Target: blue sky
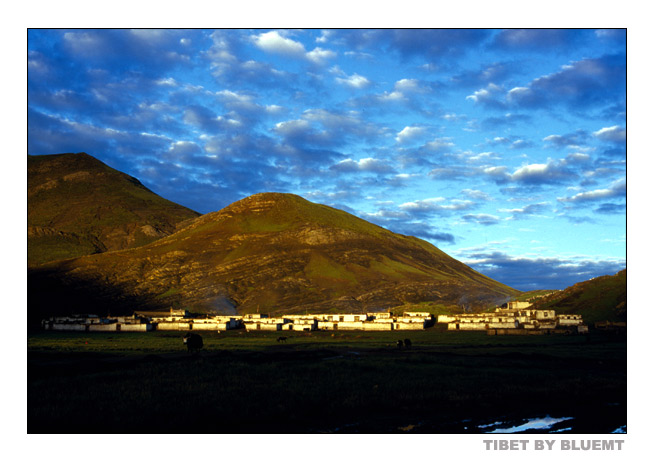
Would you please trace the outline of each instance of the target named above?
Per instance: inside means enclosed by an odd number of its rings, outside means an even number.
[[[85,151],[113,167],[134,176],[158,194],[200,212],[213,212],[245,196],[267,191],[296,193],[310,200],[337,207],[397,232],[418,236],[479,271],[517,289],[560,289],[595,276],[612,274],[626,266],[626,30],[578,29],[491,30],[487,29],[324,30],[316,29],[276,30],[138,30],[28,30],[28,154],[47,154]]]

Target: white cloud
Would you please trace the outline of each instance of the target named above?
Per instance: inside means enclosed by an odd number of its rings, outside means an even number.
[[[481,225],[494,225],[500,222],[500,217],[498,216],[487,214],[469,214],[462,216],[463,220],[475,222]]]
[[[285,108],[281,106],[272,104],[265,107],[267,113],[272,114],[277,114],[281,113],[285,111]]]
[[[470,152],[465,152],[471,155],[466,159],[470,162],[478,162],[486,160],[492,161],[493,160],[498,160],[500,159],[495,152],[484,152],[476,154],[470,154],[472,153]]]
[[[324,64],[326,60],[334,58],[337,54],[333,51],[323,49],[318,47],[304,55],[311,61],[317,64]]]
[[[556,161],[549,158],[548,163],[542,164],[531,164],[525,165],[516,170],[510,177],[511,180],[530,184],[547,184],[556,183],[574,177],[576,173],[569,168],[570,161],[564,160]]]
[[[525,177],[545,175],[550,168],[550,164],[529,164],[522,167],[518,169],[511,175],[514,180],[519,180],[525,178]]]
[[[102,46],[102,40],[97,36],[87,32],[67,32],[62,36],[66,44],[71,47],[74,52],[83,54],[96,52],[95,51]]]
[[[304,44],[282,36],[278,31],[270,31],[252,37],[253,40],[256,46],[266,52],[292,56],[304,56],[305,52]]]
[[[585,162],[589,160],[591,158],[589,154],[581,152],[578,152],[570,154],[566,157],[566,161],[577,163],[575,162]]]
[[[618,126],[606,127],[601,129],[593,133],[595,137],[601,140],[613,142],[625,142],[627,133],[626,132],[626,128],[622,128]]]
[[[176,141],[171,143],[168,152],[169,156],[173,157],[180,156],[192,155],[200,151],[200,147],[195,142],[185,141]]]
[[[398,101],[405,100],[405,97],[403,93],[399,91],[395,91],[391,92],[386,92],[381,95],[377,96],[377,99],[381,101],[388,102]]]
[[[310,51],[306,51],[305,46],[301,43],[286,37],[277,31],[270,31],[257,35],[251,37],[253,42],[257,47],[266,52],[302,59],[306,59],[316,64],[324,64],[326,60],[336,57],[336,52],[318,47]]]
[[[315,41],[318,43],[326,43],[331,36],[332,36],[334,32],[330,30],[322,30],[321,32],[321,36],[316,38]]]
[[[248,95],[242,94],[228,90],[222,90],[215,93],[226,102],[239,103],[241,104],[252,103],[252,97]]]
[[[507,94],[507,98],[510,100],[516,100],[530,95],[531,93],[531,89],[526,87],[515,87],[510,90],[509,90]]]
[[[446,138],[437,138],[432,141],[427,142],[423,147],[425,150],[440,151],[448,151],[452,149],[455,145],[450,138],[444,137]]]
[[[371,82],[363,76],[354,73],[351,77],[342,78],[336,77],[335,80],[339,83],[358,89],[361,89],[368,86]]]
[[[488,201],[490,201],[494,199],[488,194],[484,192],[479,190],[469,189],[464,189],[460,192],[467,196],[474,199]]]
[[[128,32],[133,36],[145,41],[149,41],[153,42],[162,40],[167,34],[167,31],[162,29],[133,29]]]
[[[395,91],[404,92],[420,92],[425,89],[419,86],[419,81],[415,79],[401,79],[396,82],[394,86]]]
[[[626,194],[626,180],[618,180],[612,184],[608,189],[600,189],[579,193],[570,197],[566,197],[558,198],[558,201],[563,202],[577,202],[594,201],[618,197],[624,197]]]
[[[452,200],[450,204],[442,204],[447,200],[442,197],[436,197],[434,198],[430,198],[408,202],[399,205],[399,208],[407,212],[418,213],[463,210],[468,209],[474,206],[474,202],[467,200]]]
[[[177,84],[176,80],[171,77],[167,77],[169,78],[163,78],[156,81],[156,84],[162,86],[177,86]]]
[[[359,172],[357,171],[384,173],[393,172],[393,168],[386,161],[372,158],[363,158],[357,161],[350,159],[344,159],[330,168],[334,170],[346,172]]]
[[[397,134],[396,139],[396,143],[407,143],[419,138],[424,133],[425,129],[421,127],[411,127],[407,126]]]
[[[305,120],[297,119],[299,120],[293,120],[282,122],[277,123],[275,126],[275,130],[277,133],[285,136],[308,131],[310,128],[310,123]]]
[[[543,141],[550,142],[557,142],[563,139],[563,136],[562,136],[554,134],[553,135],[545,136],[547,137],[543,138]]]
[[[489,167],[483,167],[482,170],[484,173],[490,176],[497,177],[506,176],[507,174],[507,168],[504,166],[493,166]]]
[[[487,103],[493,101],[495,98],[496,94],[500,93],[504,90],[501,87],[490,82],[486,88],[475,91],[473,94],[466,97],[467,100],[471,100],[477,103]]]

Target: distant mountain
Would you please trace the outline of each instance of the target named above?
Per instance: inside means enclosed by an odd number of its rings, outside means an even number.
[[[28,265],[33,266],[47,262],[114,250],[138,247],[173,233],[181,222],[200,216],[196,212],[164,199],[147,189],[136,179],[114,169],[85,153],[28,156]]]
[[[59,307],[69,311],[110,310],[156,309],[174,306],[196,311],[236,313],[259,312],[266,313],[381,310],[406,303],[429,302],[437,304],[483,306],[501,303],[519,292],[477,272],[423,240],[394,233],[340,210],[310,202],[298,196],[289,194],[265,193],[245,198],[219,211],[201,216],[175,233],[138,248],[85,256],[76,259],[47,264],[31,272],[29,301],[32,311],[49,311]]]
[[[579,283],[560,291],[554,293],[535,301],[532,308],[547,309],[554,309],[559,314],[566,314],[573,313],[582,315],[585,322],[592,323],[599,321],[626,321],[627,313],[627,273],[625,269],[616,274],[603,276]]]

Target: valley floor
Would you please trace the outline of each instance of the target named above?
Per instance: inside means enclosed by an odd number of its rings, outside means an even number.
[[[180,333],[80,333],[38,332],[28,333],[28,433],[479,433],[510,429],[531,419],[555,418],[558,423],[533,427],[527,432],[598,433],[626,432],[626,337],[596,332],[586,336],[488,336],[481,332],[448,332],[433,328],[422,331],[394,332],[244,332],[202,333],[205,348],[197,356],[185,353]],[[412,349],[398,349],[395,342],[410,337]]]

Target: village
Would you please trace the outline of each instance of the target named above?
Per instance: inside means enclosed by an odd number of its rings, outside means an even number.
[[[60,331],[101,332],[198,331],[225,331],[239,329],[247,331],[304,331],[333,330],[383,331],[423,330],[432,327],[445,328],[449,331],[483,331],[491,335],[515,335],[565,333],[588,333],[588,328],[579,314],[557,315],[554,310],[530,310],[530,302],[508,302],[504,308],[497,308],[492,312],[434,316],[427,312],[403,312],[400,316],[389,312],[363,313],[286,315],[275,317],[258,313],[242,315],[193,315],[186,310],[152,311],[137,311],[128,316],[100,317],[96,315],[74,315],[63,317],[51,317],[42,321],[42,326],[45,330]]]

